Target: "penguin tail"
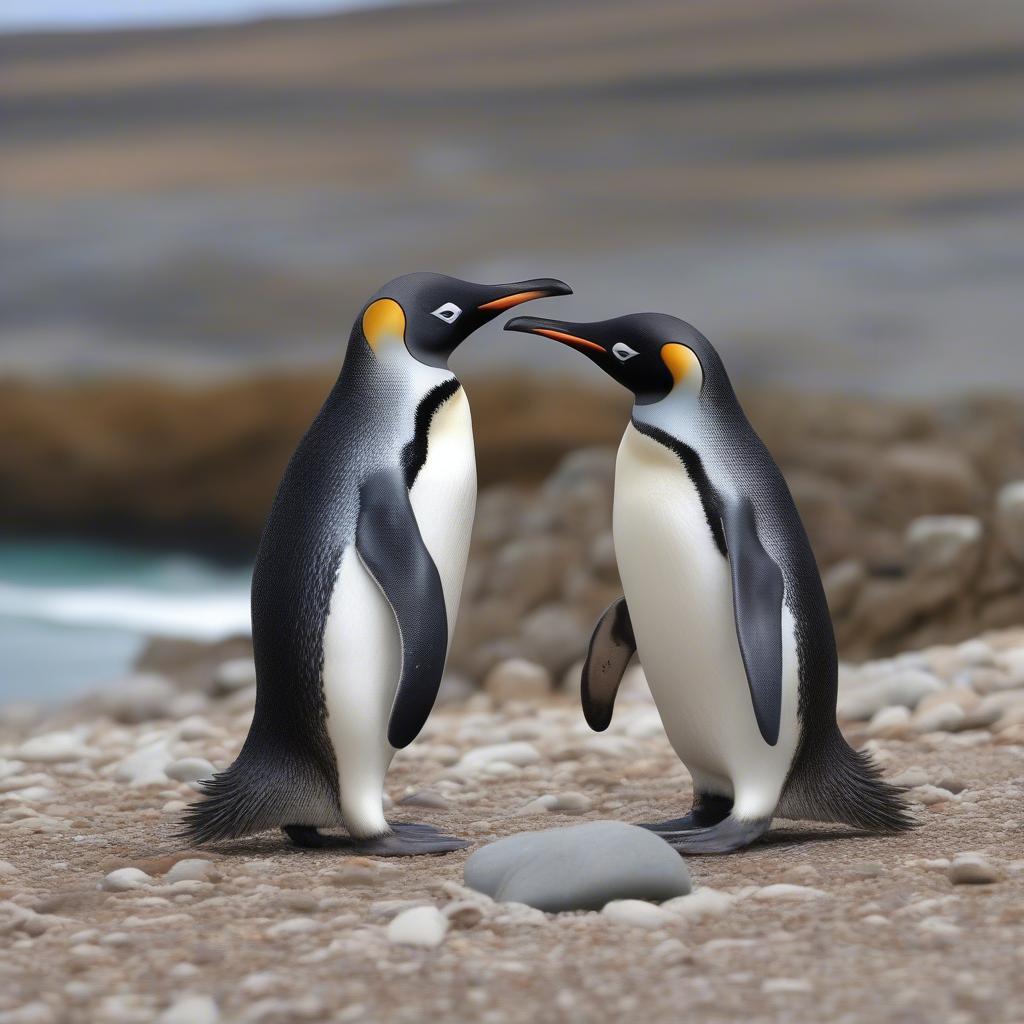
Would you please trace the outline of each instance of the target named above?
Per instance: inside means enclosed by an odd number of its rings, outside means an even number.
[[[236,761],[225,771],[199,783],[204,798],[190,806],[182,816],[178,837],[192,845],[204,845],[208,843],[239,838],[269,829],[308,822],[331,823],[338,817],[337,799],[312,765],[296,766],[295,760],[286,756],[267,756],[267,752],[255,749],[247,742]]]
[[[182,816],[179,837],[196,846],[223,840],[238,838],[272,827],[273,812],[268,806],[266,789],[261,793],[256,776],[240,758],[225,771],[199,783],[200,789],[205,798],[190,806]]]
[[[918,826],[905,801],[904,790],[885,781],[879,768],[868,753],[851,748],[836,727],[829,739],[816,750],[803,752],[798,758],[779,805],[778,814],[788,818],[843,823],[868,831],[880,833],[898,833],[907,831]]]

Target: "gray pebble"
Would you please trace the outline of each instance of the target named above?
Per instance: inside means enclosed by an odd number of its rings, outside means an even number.
[[[691,882],[683,860],[668,844],[647,830],[621,822],[601,821],[566,828],[524,833],[496,841],[471,854],[464,867],[465,884],[500,901],[522,903],[549,912],[583,909],[599,909],[612,900],[632,899],[662,901],[690,893]]]

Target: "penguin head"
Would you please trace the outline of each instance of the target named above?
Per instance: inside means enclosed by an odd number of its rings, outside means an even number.
[[[640,313],[589,323],[576,323],[525,316],[515,317],[504,325],[504,330],[538,335],[564,344],[579,351],[634,394],[637,404],[653,404],[671,395],[686,400],[699,398],[706,373],[716,364],[717,359],[708,341],[692,326],[674,317],[655,313]]]
[[[536,279],[496,285],[482,285],[435,273],[413,273],[395,279],[383,287],[370,301],[364,309],[359,322],[366,342],[378,357],[386,357],[396,344],[401,345],[419,362],[446,369],[449,356],[468,336],[504,311],[536,298],[572,294],[571,287],[556,279]]]

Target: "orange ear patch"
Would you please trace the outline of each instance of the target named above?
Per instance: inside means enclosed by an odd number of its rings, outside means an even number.
[[[378,347],[385,339],[404,340],[406,321],[403,309],[395,300],[385,298],[373,302],[363,314],[362,323],[363,333],[372,350],[377,351]]]
[[[665,344],[661,349],[661,358],[670,372],[676,385],[702,372],[699,360],[695,353],[687,346],[677,343]]]

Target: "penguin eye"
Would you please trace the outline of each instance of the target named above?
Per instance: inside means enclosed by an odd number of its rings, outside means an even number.
[[[430,313],[448,324],[454,323],[462,313],[462,308],[451,302],[446,302]]]
[[[624,363],[639,353],[624,343],[618,342],[612,346],[612,352],[619,361]]]

